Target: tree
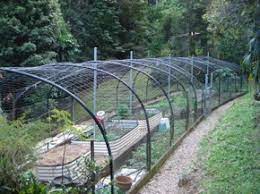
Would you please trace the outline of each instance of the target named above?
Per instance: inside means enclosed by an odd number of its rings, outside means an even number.
[[[255,98],[256,100],[260,100],[260,45],[260,20],[260,5],[258,1],[256,8],[255,25],[255,33],[254,37],[250,40],[249,45],[249,49],[248,54],[244,57],[243,66],[246,73],[251,73],[249,74],[253,75],[255,84]]]
[[[102,57],[106,58],[113,56],[120,50],[121,50],[119,36],[123,29],[119,21],[119,10],[117,4],[115,0],[97,0],[93,1],[81,0],[77,0],[73,1],[69,0],[60,1],[65,19],[70,26],[72,33],[79,43],[80,45],[81,57],[77,60],[83,60],[90,59],[90,56],[92,56],[92,49],[97,46],[102,53]]]
[[[249,38],[253,33],[252,28],[254,24],[254,17],[256,1],[254,0],[247,1],[241,0],[233,1],[235,0],[213,0],[208,6],[206,14],[205,13],[204,18],[208,23],[208,30],[210,34],[209,36],[210,40],[209,43],[211,54],[216,56],[218,58],[235,62],[240,63],[242,59],[242,57],[246,51]]]
[[[70,34],[63,20],[61,13],[59,9],[59,5],[57,0],[29,0],[19,1],[12,0],[8,1],[0,1],[0,26],[1,24],[0,34],[1,38],[0,43],[0,62],[1,66],[34,66],[49,63],[58,60],[71,60],[69,56],[73,53],[76,46],[76,43]]]
[[[183,41],[179,38],[175,38],[179,35],[184,33],[183,27],[183,19],[185,8],[176,0],[166,0],[158,2],[157,6],[150,6],[147,12],[148,16],[148,37],[147,35],[148,48],[153,56],[159,56],[172,54],[177,55],[181,55],[182,51],[183,51],[181,42]]]
[[[119,13],[119,17],[120,25],[121,25],[123,29],[120,33],[120,44],[122,48],[121,53],[120,51],[116,57],[121,58],[125,58],[129,57],[129,52],[130,50],[134,50],[137,56],[135,57],[140,57],[144,55],[146,50],[147,40],[146,41],[147,27],[147,1],[141,0],[120,0],[118,1]]]

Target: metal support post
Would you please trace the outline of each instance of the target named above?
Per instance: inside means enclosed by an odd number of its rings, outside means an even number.
[[[169,67],[168,72],[169,70],[168,79],[168,96],[170,99],[171,87],[171,70],[170,65],[171,67],[171,62],[169,63]],[[171,56],[169,56],[170,62],[171,60]]]
[[[132,89],[134,89],[133,86],[133,72],[132,68],[133,64],[132,62],[133,58],[133,51],[130,51],[130,69],[129,80],[129,84]],[[133,102],[133,95],[131,91],[129,93],[129,110],[130,114],[132,114]]]

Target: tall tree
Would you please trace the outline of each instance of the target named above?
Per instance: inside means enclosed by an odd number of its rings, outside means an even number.
[[[241,62],[243,56],[247,49],[247,43],[252,35],[253,34],[254,16],[256,1],[254,0],[246,0],[248,1],[240,0],[213,0],[207,8],[207,12],[204,17],[207,22],[209,23],[208,28],[209,33],[210,31],[210,37],[211,53],[219,58],[236,62]]]
[[[115,0],[97,0],[93,1],[87,0],[77,0],[73,1],[69,0],[63,0],[65,1],[60,1],[62,6],[62,10],[66,20],[69,24],[71,28],[73,34],[80,44],[81,56],[78,60],[84,60],[89,59],[92,55],[92,51],[93,47],[97,46],[102,53],[102,57],[106,58],[113,56],[121,49],[120,44],[119,35],[123,29],[122,28],[119,21],[119,10],[117,4]]]
[[[48,63],[60,59],[65,59],[60,56],[67,56],[73,53],[76,44],[72,37],[67,30],[65,24],[57,6],[57,0],[29,0],[19,1],[12,0],[8,1],[0,1],[0,27],[1,25],[0,34],[1,37],[0,42],[0,62],[1,66],[33,66]]]
[[[137,56],[138,54],[140,58],[142,55],[143,57],[145,50],[146,52],[146,45],[147,17],[147,1],[141,0],[118,0],[119,11],[119,15],[120,23],[123,29],[120,34],[120,41],[122,48],[122,52],[118,53],[118,57],[123,58],[128,57],[129,53],[129,50],[134,50]]]

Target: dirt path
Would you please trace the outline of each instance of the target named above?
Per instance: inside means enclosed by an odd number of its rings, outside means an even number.
[[[209,132],[215,128],[218,122],[223,116],[225,114],[226,110],[230,108],[236,100],[234,100],[220,107],[210,114],[208,118],[204,120],[185,138],[181,144],[176,150],[172,156],[167,160],[165,164],[159,172],[153,178],[140,192],[142,194],[178,194],[195,193],[199,193],[199,188],[197,188],[196,182],[197,176],[200,170],[193,167],[196,161],[197,157],[197,153],[199,149],[199,143]],[[194,172],[190,173],[191,169]]]

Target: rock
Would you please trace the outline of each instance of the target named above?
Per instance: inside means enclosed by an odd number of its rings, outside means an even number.
[[[183,175],[179,178],[178,185],[179,187],[183,187],[187,185],[191,180],[191,178],[187,175]]]

